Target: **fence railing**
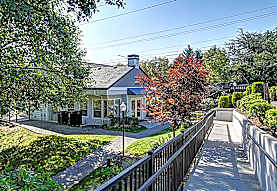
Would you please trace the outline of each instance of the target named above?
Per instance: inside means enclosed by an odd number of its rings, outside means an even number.
[[[118,175],[111,179],[95,190],[98,191],[134,191],[138,190],[142,191],[144,190],[155,191],[153,190],[165,191],[178,190],[182,188],[183,182],[192,162],[204,140],[208,130],[209,130],[213,123],[214,110],[208,114],[200,121],[188,129],[172,139],[154,151],[149,151],[147,156],[138,161],[128,168],[124,170]]]

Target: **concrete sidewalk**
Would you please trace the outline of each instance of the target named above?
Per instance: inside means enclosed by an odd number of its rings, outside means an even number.
[[[36,133],[43,134],[65,135],[84,134],[94,134],[107,135],[118,136],[122,136],[122,132],[120,131],[116,131],[101,129],[86,127],[72,127],[63,125],[59,125],[56,123],[43,121],[29,120],[24,120],[26,121],[21,121],[16,124],[18,124],[23,127],[27,129]],[[152,128],[150,128],[138,133],[126,132],[125,131],[125,136],[131,138],[138,139],[150,136],[162,130],[169,128],[171,126],[167,123],[161,125],[159,124],[158,124]]]
[[[214,126],[208,139],[205,143],[197,163],[186,185],[184,190],[189,191],[194,191],[199,190],[204,191],[225,191],[230,190],[243,191],[260,190],[256,176],[254,171],[250,168],[249,163],[246,157],[244,156],[239,144],[239,137],[235,134],[235,130],[231,122],[226,122],[214,121]]]

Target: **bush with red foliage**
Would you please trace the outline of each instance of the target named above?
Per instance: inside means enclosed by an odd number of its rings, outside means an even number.
[[[146,90],[144,92],[146,99],[145,111],[156,120],[160,122],[169,122],[172,126],[174,133],[178,125],[181,122],[187,121],[190,122],[191,112],[196,111],[200,109],[200,104],[201,100],[207,96],[207,78],[208,70],[204,66],[204,61],[192,55],[187,58],[179,57],[175,59],[174,63],[170,66],[168,75],[164,75],[164,73],[154,73],[155,77],[151,79],[145,75],[141,74],[138,75],[139,80],[140,84],[144,86]]]

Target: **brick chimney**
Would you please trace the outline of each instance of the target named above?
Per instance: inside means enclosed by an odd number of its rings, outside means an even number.
[[[131,67],[139,68],[139,55],[133,54],[132,55],[128,55],[128,66]]]

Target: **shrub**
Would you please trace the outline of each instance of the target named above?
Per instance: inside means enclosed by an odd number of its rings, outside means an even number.
[[[277,86],[272,86],[269,91],[270,93],[270,99],[273,101],[277,101]]]
[[[240,108],[241,100],[237,100],[236,103],[235,107],[236,106],[238,108]]]
[[[251,94],[247,96],[244,96],[240,101],[240,103],[239,108],[244,111],[247,110],[247,106],[249,103],[247,102],[258,99],[262,99],[262,97],[260,93],[254,93],[256,94]]]
[[[267,110],[275,108],[274,107],[273,105],[266,102],[262,102],[259,100],[255,100],[257,101],[249,105],[248,116],[249,117],[258,117],[261,122],[263,122],[264,117],[265,119],[265,114]],[[255,101],[254,99],[253,101]]]
[[[246,90],[243,94],[243,96],[245,96],[250,95],[252,90],[251,89],[252,86],[248,86],[247,85]]]
[[[236,103],[236,102],[242,98],[243,96],[243,92],[233,92],[232,97],[232,103],[234,107]]]
[[[38,190],[45,191],[52,190],[54,191],[61,190],[61,186],[53,180],[51,178],[49,174],[48,173],[44,173],[41,171],[35,172],[31,170],[22,168],[23,169],[18,169],[11,171],[6,170],[1,174],[0,175],[0,190],[6,191],[11,190]]]
[[[276,132],[277,128],[277,109],[271,109],[267,111],[266,110],[265,119],[264,121],[266,125],[274,130],[274,134]]]
[[[217,105],[217,100],[212,98],[206,98],[205,100],[204,98],[200,104],[201,109],[205,111],[207,111],[216,107]]]
[[[261,95],[264,95],[264,82],[254,82],[251,88],[252,92],[251,90],[252,95],[254,93],[261,93]]]
[[[231,101],[230,96],[221,96],[219,99],[218,103],[218,107],[221,108],[227,108],[231,107]]]

